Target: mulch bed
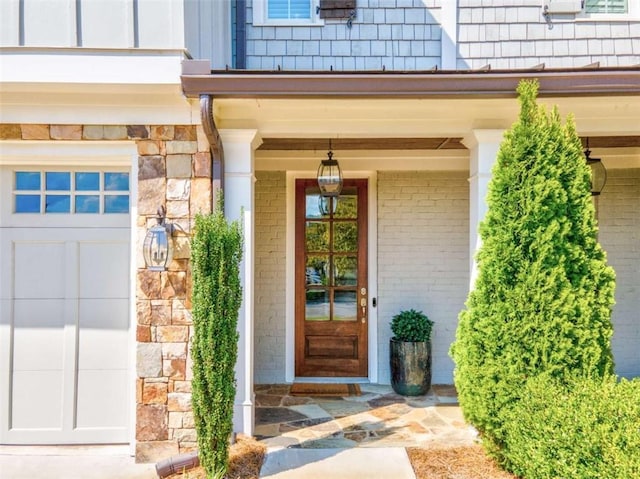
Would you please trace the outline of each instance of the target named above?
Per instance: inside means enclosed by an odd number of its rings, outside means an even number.
[[[516,476],[504,471],[490,458],[486,454],[480,445],[449,448],[406,448],[417,479],[516,479]]]

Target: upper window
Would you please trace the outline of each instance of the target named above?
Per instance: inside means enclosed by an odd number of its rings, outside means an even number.
[[[129,214],[129,207],[130,189],[128,172],[76,171],[14,171],[14,213],[22,213],[49,214],[53,213],[72,214]]]
[[[615,14],[628,13],[628,8],[629,8],[627,0],[585,0],[585,13],[594,13]]]
[[[316,12],[316,8],[318,5],[318,0],[253,0],[253,24],[257,26],[264,25],[311,25],[315,24],[322,25]]]
[[[583,17],[594,19],[619,20],[627,20],[640,17],[640,0],[585,0],[583,12]]]

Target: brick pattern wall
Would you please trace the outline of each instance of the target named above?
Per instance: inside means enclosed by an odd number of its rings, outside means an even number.
[[[609,169],[606,186],[598,200],[598,212],[600,228],[599,237],[601,244],[607,253],[609,263],[616,270],[616,301],[612,317],[614,329],[612,344],[617,374],[627,377],[636,376],[640,370],[640,356],[637,351],[640,341],[640,212],[640,168],[633,169]]]
[[[528,68],[543,63],[548,67],[578,67],[598,62],[603,66],[628,66],[640,63],[640,21],[598,21],[576,20],[575,15],[553,15],[551,29],[542,15],[541,0],[503,0],[499,2],[489,2],[482,0],[459,0],[458,69],[479,68],[488,64],[495,69]]]
[[[378,316],[379,346],[379,382],[389,384],[388,343],[391,336],[390,323],[392,316],[401,310],[411,308],[422,310],[435,322],[432,340],[433,354],[433,383],[452,384],[453,363],[447,353],[455,335],[458,313],[463,307],[468,291],[469,195],[468,174],[464,172],[411,172],[378,172],[378,283],[379,305]]]
[[[188,349],[189,339],[192,333],[190,309],[190,289],[188,272],[189,238],[193,218],[197,212],[211,212],[211,167],[207,141],[201,128],[189,125],[100,125],[2,124],[0,128],[0,139],[21,140],[128,140],[135,141],[138,152],[137,255],[133,260],[137,267],[137,284],[136,301],[137,319],[136,332],[137,348],[136,371],[136,459],[141,462],[152,462],[196,447],[196,437],[191,409],[191,370]],[[180,230],[174,238],[175,246],[174,259],[167,272],[146,271],[142,255],[142,244],[147,228],[155,223],[156,210],[162,205],[166,207],[168,221],[179,226]]]
[[[258,384],[285,383],[285,312],[286,306],[285,289],[286,269],[286,178],[284,172],[258,172],[256,174],[255,195],[255,235],[256,239],[255,252],[255,315],[254,344],[255,352],[254,381]]]
[[[325,20],[324,26],[253,26],[252,0],[247,2],[247,68],[257,70],[333,70],[338,71],[371,70],[427,70],[440,65],[441,49],[440,45],[441,29],[430,8],[440,4],[440,0],[357,0],[357,17],[351,29],[347,28],[346,20]]]

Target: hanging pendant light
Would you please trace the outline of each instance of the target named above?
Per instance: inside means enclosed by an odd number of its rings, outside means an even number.
[[[333,153],[331,149],[331,139],[329,145],[329,150],[327,154],[328,158],[326,160],[322,160],[317,173],[317,179],[321,194],[322,197],[338,197],[341,192],[343,183],[343,179],[341,170],[337,160],[333,159]]]
[[[586,161],[591,171],[591,192],[592,196],[596,196],[600,195],[606,183],[607,175],[606,169],[600,158],[590,158],[591,151],[589,148],[589,140],[587,137],[586,144],[586,148],[584,152]]]
[[[173,257],[173,242],[172,238],[173,228],[173,224],[166,223],[166,211],[163,205],[158,209],[157,224],[149,229],[146,234],[143,245],[143,255],[147,269],[153,271],[165,271],[171,262]]]

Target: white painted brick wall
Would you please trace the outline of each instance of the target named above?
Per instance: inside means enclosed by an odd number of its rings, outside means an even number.
[[[285,310],[286,306],[285,291],[286,193],[285,172],[257,172],[255,188],[255,235],[256,239],[255,260],[255,343],[254,381],[259,384],[284,383],[285,377]]]
[[[612,318],[614,329],[612,344],[617,374],[627,377],[640,376],[640,201],[640,168],[633,169],[609,169],[607,183],[598,201],[598,214],[600,227],[599,238],[601,244],[607,253],[608,262],[616,270],[616,301]]]
[[[464,305],[468,290],[469,193],[468,174],[464,172],[378,172],[378,287],[379,379],[380,383],[389,383],[388,344],[391,335],[390,324],[391,317],[402,309],[413,308],[424,311],[435,323],[433,339],[433,383],[452,384],[453,363],[448,355],[449,346],[454,339],[458,314]]]

